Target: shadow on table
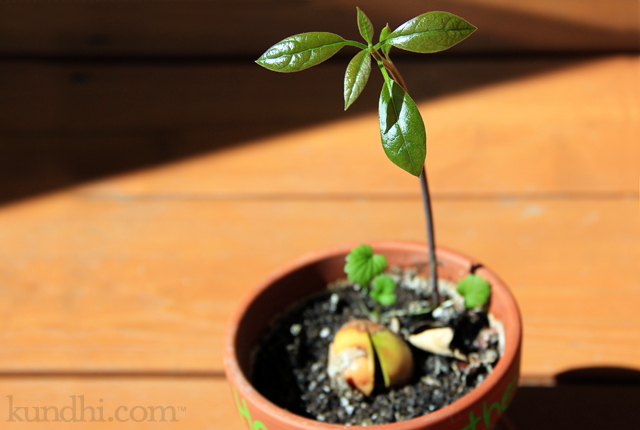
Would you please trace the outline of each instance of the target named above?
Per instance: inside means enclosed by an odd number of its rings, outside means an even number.
[[[640,426],[639,408],[640,394],[640,371],[621,368],[599,368],[595,367],[572,370],[556,376],[556,387],[521,387],[508,409],[507,415],[516,430],[577,430],[592,429],[637,430]]]
[[[346,63],[335,61],[298,73],[284,75],[267,71],[249,61],[228,63],[204,62],[152,62],[42,64],[27,63],[20,66],[27,76],[8,98],[18,100],[14,106],[6,107],[0,90],[0,110],[8,113],[0,122],[0,204],[118,174],[177,161],[272,136],[335,121],[352,119],[364,114],[376,114],[382,80],[375,69],[364,92],[347,113],[343,112],[342,81]],[[592,57],[543,59],[511,58],[487,59],[479,56],[469,59],[462,56],[426,61],[397,61],[414,99],[422,102],[502,82],[582,64]]]

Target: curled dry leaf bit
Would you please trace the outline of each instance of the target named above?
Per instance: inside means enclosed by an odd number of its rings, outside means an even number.
[[[331,379],[340,390],[349,386],[356,389],[366,395],[370,395],[375,385],[375,357],[378,358],[386,387],[404,384],[411,378],[413,371],[413,359],[410,349],[403,339],[382,325],[366,320],[355,320],[345,323],[336,334],[329,348],[328,372]]]
[[[417,334],[409,336],[409,342],[416,347],[425,351],[444,356],[452,356],[454,355],[450,348],[451,341],[453,340],[454,332],[451,327],[443,327],[437,328],[429,329]]]

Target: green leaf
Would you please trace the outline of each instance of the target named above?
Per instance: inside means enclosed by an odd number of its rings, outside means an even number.
[[[346,263],[344,270],[350,280],[358,284],[364,288],[368,288],[373,278],[380,274],[387,265],[385,257],[381,255],[374,254],[371,247],[363,244],[353,249],[346,257]]]
[[[470,274],[458,282],[457,290],[465,299],[465,306],[468,308],[474,308],[478,306],[482,306],[486,304],[491,294],[490,283],[479,276],[474,274]]]
[[[386,42],[388,38],[391,33],[391,31],[388,24],[381,30],[380,37],[379,39],[380,43]],[[380,49],[381,49],[384,55],[388,55],[391,48],[391,44],[385,43],[387,44],[382,45]]]
[[[395,294],[391,293],[391,294],[380,295],[377,299],[377,300],[381,305],[385,306],[389,306],[395,303],[397,298]]]
[[[280,72],[291,72],[300,71],[316,65],[326,60],[335,54],[345,45],[346,41],[340,36],[332,33],[322,32],[313,32],[311,33],[303,33],[289,37],[277,43],[267,50],[256,62],[260,65],[270,70]]]
[[[445,50],[460,42],[474,32],[477,28],[463,19],[455,15],[445,12],[429,12],[412,19],[403,24],[395,30],[388,38],[388,42],[392,45],[405,50],[421,53],[432,53]]]
[[[357,99],[366,85],[370,74],[371,66],[371,59],[368,50],[362,50],[351,60],[347,67],[344,80],[344,89],[345,111]]]
[[[357,20],[359,31],[364,40],[371,46],[372,43],[374,32],[373,26],[370,20],[366,15],[361,9],[357,7]]]
[[[373,289],[369,293],[370,297],[378,302],[384,306],[388,306],[396,302],[396,296],[394,293],[396,286],[395,281],[388,275],[383,274],[376,277],[373,282]]]
[[[390,85],[385,81],[379,103],[379,121],[382,143],[385,153],[392,162],[406,171],[416,176],[420,175],[423,168],[426,156],[426,134],[424,124],[418,108],[413,101],[397,82],[391,81]]]

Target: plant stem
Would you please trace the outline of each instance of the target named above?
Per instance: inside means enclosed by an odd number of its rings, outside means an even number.
[[[392,79],[394,79],[405,91],[408,95],[408,90],[406,84],[403,79],[399,72],[391,62],[381,57],[380,59],[382,62],[385,68],[391,73]]]
[[[437,277],[437,261],[435,253],[435,238],[434,227],[430,197],[426,173],[426,169],[423,165],[423,168],[420,177],[422,196],[426,221],[428,242],[430,275],[433,288],[433,301],[432,305],[434,309],[438,307],[440,302],[440,298],[438,290]]]
[[[354,46],[364,50],[368,49],[368,46],[362,43],[356,41],[348,40],[344,40],[344,44],[347,45]]]
[[[360,299],[358,302],[358,304],[362,312],[366,315],[368,319],[374,322],[378,322],[379,320],[379,316],[380,312],[374,310],[373,312],[369,310],[369,309],[365,303],[366,297],[366,295],[361,295]]]
[[[434,309],[440,305],[440,298],[438,290],[437,275],[437,261],[435,253],[435,238],[432,211],[425,166],[423,166],[420,176],[423,203],[426,221],[427,234],[429,254],[430,277],[433,288],[433,301],[432,306]],[[400,73],[392,63],[384,58],[376,51],[371,51],[374,58],[383,64],[385,69],[389,71],[391,78],[399,84],[408,95],[408,89]]]

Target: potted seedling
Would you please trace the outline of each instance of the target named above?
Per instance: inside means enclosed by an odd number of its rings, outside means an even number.
[[[359,50],[347,66],[344,83],[345,110],[357,99],[367,82],[373,63],[381,70],[384,80],[378,107],[381,140],[386,155],[394,164],[420,179],[427,226],[427,245],[407,242],[378,242],[367,245],[346,245],[322,251],[289,264],[270,275],[243,300],[229,322],[224,349],[225,369],[240,416],[252,430],[327,429],[379,425],[387,429],[437,429],[476,430],[493,428],[514,395],[519,371],[521,339],[521,324],[517,305],[507,287],[493,272],[463,254],[436,247],[425,167],[426,133],[422,117],[389,53],[392,47],[420,53],[433,53],[452,47],[477,29],[460,17],[444,12],[430,12],[411,19],[393,31],[386,25],[375,44],[373,24],[358,7],[357,24],[365,43],[347,40],[335,34],[322,32],[297,34],[273,45],[256,61],[260,65],[277,72],[298,72],[327,60],[346,45]]]

